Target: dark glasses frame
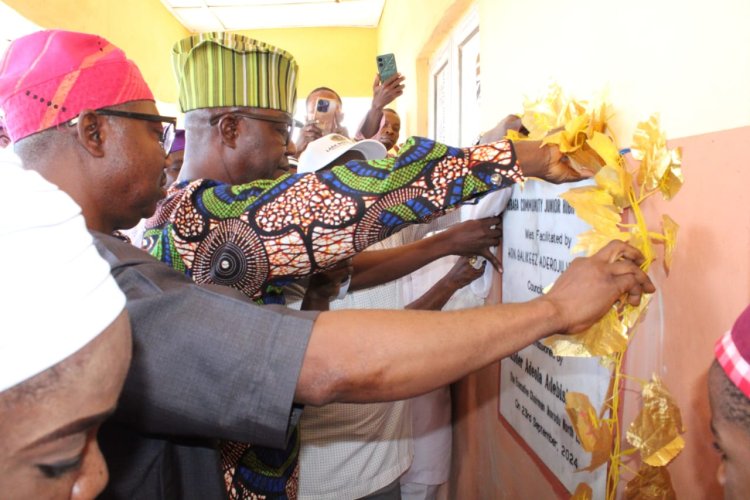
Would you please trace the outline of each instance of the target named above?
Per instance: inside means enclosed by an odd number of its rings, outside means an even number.
[[[284,144],[288,144],[294,128],[302,128],[303,126],[302,122],[293,118],[269,116],[251,112],[251,111],[234,110],[215,115],[209,118],[209,125],[214,126],[218,124],[224,117],[231,115],[262,121],[278,124],[283,124],[287,126],[286,140]]]
[[[94,111],[97,115],[120,117],[152,122],[158,122],[163,124],[163,131],[160,143],[165,154],[167,156],[176,136],[176,130],[177,118],[175,117],[133,112],[105,109],[99,109]],[[75,126],[78,122],[78,117],[72,119],[68,122],[69,126]]]

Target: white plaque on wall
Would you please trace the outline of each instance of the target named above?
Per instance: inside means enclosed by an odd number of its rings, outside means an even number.
[[[581,448],[565,411],[565,393],[570,390],[587,394],[595,408],[601,408],[609,385],[610,373],[598,363],[598,358],[563,358],[553,356],[552,351],[539,341],[501,361],[499,407],[501,415],[567,489],[572,493],[580,482],[585,482],[593,488],[593,498],[604,498],[607,467],[603,466],[592,473],[575,471],[590,464],[590,454]],[[573,184],[555,185],[539,181],[528,180],[523,188],[515,186],[503,219],[503,303],[524,302],[535,298],[566,269],[574,257],[570,252],[576,241],[576,235],[591,228],[574,215],[574,210],[558,195],[573,187],[591,184],[592,180]]]

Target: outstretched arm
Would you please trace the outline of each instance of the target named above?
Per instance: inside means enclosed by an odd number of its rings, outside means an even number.
[[[384,401],[408,398],[450,383],[465,375],[511,354],[539,339],[554,333],[574,333],[582,331],[599,319],[621,296],[633,304],[639,303],[642,292],[654,292],[653,284],[638,266],[643,258],[637,250],[623,242],[612,242],[592,257],[575,259],[548,294],[527,303],[505,304],[450,312],[365,310],[324,312],[316,320],[301,371],[295,399],[300,403],[325,404],[333,401],[350,402]],[[362,325],[377,325],[376,329]]]
[[[147,222],[144,238],[149,253],[192,277],[197,283],[214,283],[235,287],[255,300],[273,279],[304,276],[328,267],[355,254],[408,224],[420,223],[468,199],[511,185],[525,174],[559,182],[580,177],[575,171],[562,165],[564,158],[537,142],[521,141],[516,152],[509,141],[463,149],[451,148],[426,139],[410,138],[397,158],[372,161],[352,161],[343,166],[333,167],[330,172],[291,176],[234,186],[207,180],[195,181],[174,192],[162,202],[155,216]]]
[[[509,304],[451,312],[409,311],[338,311],[313,314],[276,306],[257,307],[239,292],[225,287],[198,286],[130,245],[108,235],[96,234],[98,250],[112,266],[112,273],[127,299],[136,353],[114,419],[140,432],[188,437],[236,440],[283,448],[299,413],[293,402],[319,404],[335,401],[368,402],[401,399],[434,389],[520,349],[535,340],[555,332],[579,332],[603,315],[620,296],[634,304],[640,300],[641,293],[655,290],[638,265],[643,256],[623,242],[613,242],[590,259],[575,259],[547,296],[522,304]]]
[[[355,290],[379,285],[402,277],[440,258],[450,255],[483,256],[497,268],[500,264],[488,248],[498,246],[502,233],[500,227],[501,221],[500,216],[462,222],[455,225],[433,236],[395,248],[362,252],[353,258],[354,272],[350,289]]]

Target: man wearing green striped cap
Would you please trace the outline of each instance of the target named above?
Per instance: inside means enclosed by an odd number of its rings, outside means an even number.
[[[185,172],[181,179],[209,178],[218,180],[225,179],[232,184],[243,184],[254,180],[271,178],[278,167],[287,165],[288,138],[294,124],[293,115],[296,96],[297,63],[289,52],[247,37],[226,33],[204,33],[181,40],[173,48],[173,67],[179,83],[179,103],[186,116],[186,128],[189,139],[186,155],[189,159],[183,165]],[[252,142],[242,141],[244,135],[254,137]]]
[[[289,139],[294,122],[292,116],[295,103],[298,66],[292,55],[278,48],[244,36],[227,33],[205,33],[183,39],[173,46],[172,60],[179,87],[180,108],[186,113],[186,133],[188,138],[180,180],[200,178],[222,180],[230,184],[244,184],[259,179],[271,179],[279,169],[288,170],[287,158]],[[297,496],[299,432],[296,427],[286,449],[279,450],[233,442],[223,442],[221,456],[225,482],[231,498],[276,498]]]
[[[293,108],[296,97],[297,64],[288,52],[238,34],[208,33],[189,37],[174,44],[173,65],[179,84],[181,109],[186,113],[186,149],[181,174],[146,226],[143,243],[148,252],[199,283],[234,287],[253,299],[270,304],[284,299],[268,291],[295,279],[330,267],[410,224],[425,222],[462,202],[521,181],[525,174],[558,183],[581,178],[556,148],[528,140],[515,145],[506,140],[468,148],[452,148],[427,139],[410,137],[395,159],[352,161],[324,172],[273,177],[286,163],[292,147]],[[221,449],[222,471],[230,498],[296,498],[298,433],[294,432],[285,450],[273,450],[225,441]],[[266,382],[274,383],[272,373]]]

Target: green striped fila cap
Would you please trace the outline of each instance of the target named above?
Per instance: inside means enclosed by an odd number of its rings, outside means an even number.
[[[183,113],[201,108],[226,107],[251,107],[280,110],[291,115],[294,111],[298,65],[290,53],[266,43],[241,35],[222,32],[212,32],[194,35],[178,41],[174,46],[172,52],[173,69],[179,85],[179,102]]]

